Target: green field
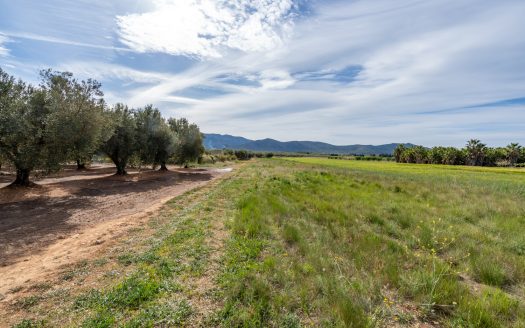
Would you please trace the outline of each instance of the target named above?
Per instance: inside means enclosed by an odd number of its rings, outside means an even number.
[[[172,200],[158,218],[153,219],[148,227],[132,234],[106,257],[79,264],[60,282],[50,282],[47,289],[19,302],[28,314],[18,327],[69,325],[89,327],[217,326],[228,327],[373,327],[412,326],[479,327],[525,327],[525,170],[419,165],[312,158],[255,160],[240,166],[232,176],[218,183]],[[206,303],[196,295],[201,285],[206,285]]]

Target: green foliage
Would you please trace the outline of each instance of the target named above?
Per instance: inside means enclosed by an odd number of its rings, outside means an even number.
[[[67,150],[70,145],[70,141],[62,129],[64,118],[63,113],[58,109],[52,106],[53,96],[43,88],[35,88],[15,79],[0,69],[0,152],[4,158],[14,165],[17,171],[17,178],[14,184],[23,185],[29,185],[29,174],[35,169],[56,170],[62,162],[67,159]]]
[[[485,144],[481,143],[481,141],[477,139],[472,139],[467,142],[465,149],[467,156],[467,161],[468,165],[479,166],[483,165],[484,157],[485,159],[487,149]]]
[[[107,110],[100,83],[91,79],[80,81],[74,78],[71,72],[57,72],[50,69],[41,71],[41,83],[39,87],[34,87],[16,79],[0,69],[0,167],[6,162],[13,165],[17,172],[16,185],[30,185],[29,176],[33,170],[54,171],[60,169],[61,165],[68,161],[76,161],[79,169],[89,162],[96,152],[102,150],[115,164],[119,175],[126,175],[126,167],[134,160],[140,163],[156,165],[160,164],[162,169],[166,169],[166,163],[174,155],[177,163],[186,164],[190,161],[199,159],[203,153],[202,136],[197,125],[188,123],[186,119],[171,119],[168,125],[159,110],[150,105],[142,109],[134,110],[121,103]]]
[[[158,305],[158,304],[147,307],[143,310],[134,318],[123,327],[127,328],[158,327],[169,327],[181,325],[192,312],[191,306],[185,301],[182,301],[177,304],[164,304]]]
[[[28,309],[39,303],[41,299],[41,297],[32,295],[34,296],[23,297],[25,298],[23,298],[18,300],[15,304],[16,306],[24,309]]]
[[[137,150],[137,141],[139,137],[137,132],[137,123],[133,111],[123,104],[118,104],[110,110],[109,114],[113,123],[113,135],[103,144],[101,148],[108,157],[112,160],[116,167],[118,175],[126,175],[126,168],[130,159]]]
[[[411,148],[407,148],[403,145],[399,145],[394,151],[394,155],[396,162],[401,163],[433,164],[459,165],[482,166],[519,166],[521,160],[525,161],[525,156],[522,157],[523,149],[519,144],[515,143],[509,145],[505,148],[498,147],[494,148],[488,147],[475,138],[469,141],[464,149],[459,149],[452,147],[442,147],[440,146],[427,149],[421,146],[416,146]]]
[[[383,157],[377,156],[355,156],[354,158],[355,160],[372,161],[383,161]]]
[[[41,320],[38,321],[30,319],[24,319],[19,323],[13,326],[13,328],[42,328],[47,327],[45,321]]]
[[[144,271],[136,274],[130,277],[119,284],[106,296],[108,304],[114,307],[136,308],[141,304],[151,299],[159,292],[160,286],[158,279],[152,272]]]
[[[167,120],[170,128],[176,135],[178,140],[177,146],[174,157],[175,164],[186,165],[192,161],[197,161],[204,153],[203,136],[196,124],[190,124],[187,119],[183,118],[179,119],[172,119]]]
[[[50,69],[41,71],[42,86],[49,97],[48,106],[51,112],[57,112],[60,119],[59,125],[63,136],[68,142],[68,146],[64,149],[67,151],[69,160],[76,161],[80,169],[92,158],[93,154],[97,151],[99,146],[111,136],[107,131],[111,131],[111,123],[105,109],[106,108],[100,83],[95,80],[89,79],[85,81],[79,81],[74,78],[72,73],[66,72],[54,72]]]
[[[140,158],[143,163],[155,165],[161,165],[161,169],[165,170],[167,161],[176,152],[177,146],[177,135],[171,130],[158,109],[151,105],[147,105],[144,109],[139,109],[134,112],[137,126],[137,144]]]
[[[239,160],[248,160],[252,158],[253,156],[253,154],[245,150],[235,150],[234,153],[235,157]]]
[[[106,311],[100,311],[95,314],[97,315],[87,319],[82,323],[81,327],[84,328],[108,328],[113,327],[116,321],[114,317],[110,312]]]
[[[511,166],[516,164],[520,158],[523,149],[522,148],[518,143],[510,143],[505,149],[506,156],[508,161]]]

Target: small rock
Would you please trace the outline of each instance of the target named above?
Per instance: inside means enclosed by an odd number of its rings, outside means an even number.
[[[94,243],[94,245],[99,245],[105,242],[103,241],[105,240],[99,240],[97,239]]]

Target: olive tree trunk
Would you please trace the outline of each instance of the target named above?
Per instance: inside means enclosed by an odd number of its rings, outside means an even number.
[[[15,181],[10,185],[15,186],[25,186],[23,187],[31,186],[32,184],[29,179],[30,174],[31,170],[29,169],[17,169]]]
[[[126,164],[124,163],[116,163],[116,166],[117,170],[116,175],[127,175],[126,166]]]
[[[77,170],[85,170],[86,168],[85,162],[84,164],[81,160],[77,159]]]

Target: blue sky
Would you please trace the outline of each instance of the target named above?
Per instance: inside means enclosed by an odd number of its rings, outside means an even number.
[[[184,116],[199,124],[204,132],[233,134],[253,138],[269,137],[281,140],[318,140],[337,144],[409,142],[430,146],[439,144],[461,146],[470,138],[479,138],[491,145],[505,145],[511,142],[525,142],[525,0],[239,0],[82,0],[78,1],[60,0],[0,0],[0,68],[29,82],[38,83],[38,70],[48,67],[70,71],[80,78],[93,77],[102,82],[108,103],[123,102],[135,107],[154,104],[168,117]]]

